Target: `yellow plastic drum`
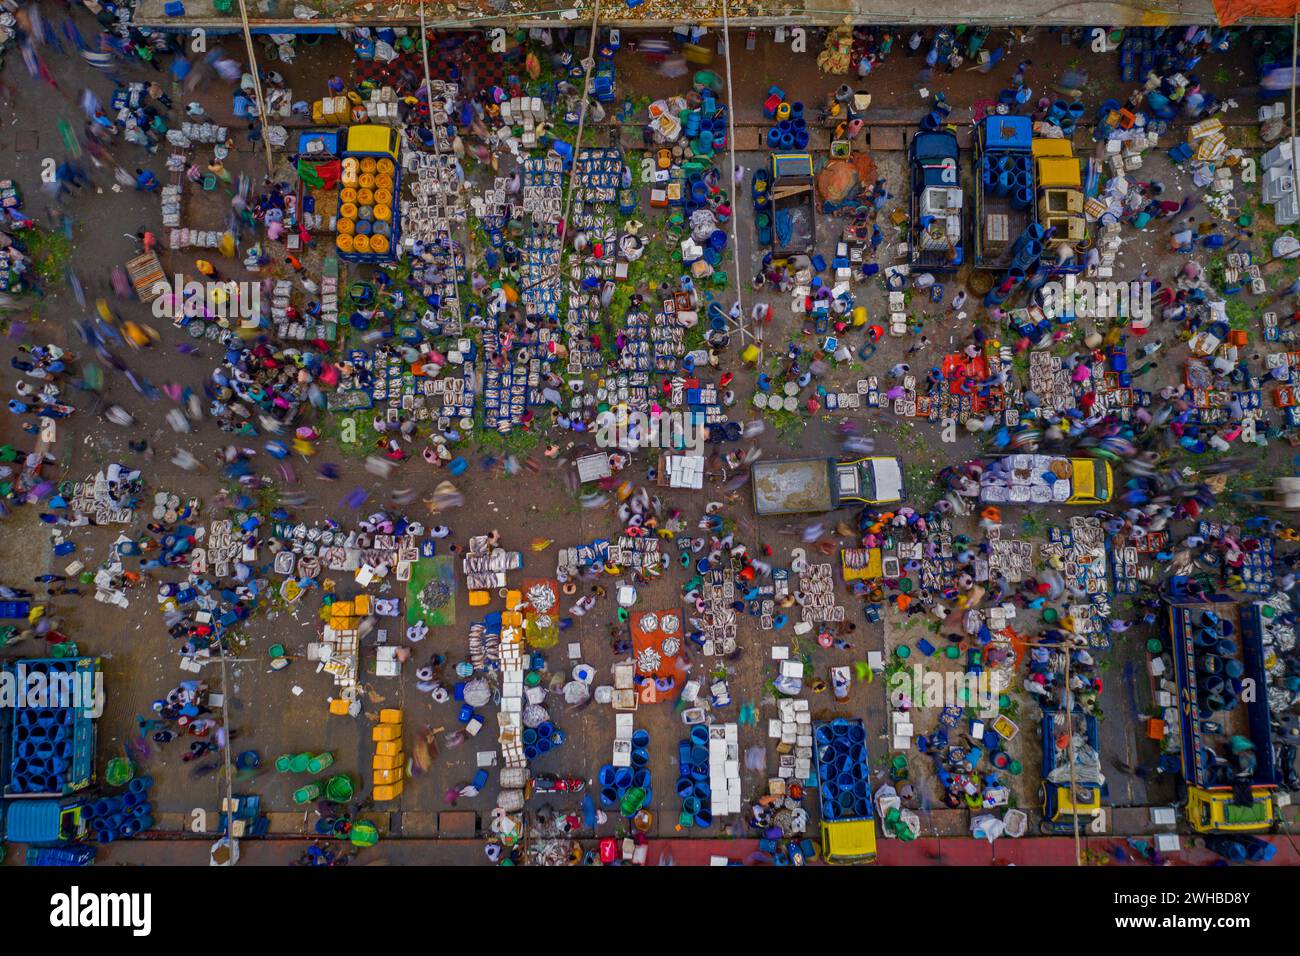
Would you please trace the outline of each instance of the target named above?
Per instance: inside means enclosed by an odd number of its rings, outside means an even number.
[[[390,158],[384,158],[379,160],[375,168],[381,174],[391,177],[395,169],[395,164]]]
[[[371,173],[363,172],[358,178],[358,185],[363,188],[372,189],[375,187],[375,176]]]
[[[375,175],[375,188],[385,190],[391,191],[393,187],[393,176],[381,173]]]
[[[377,163],[375,159],[370,157],[361,158],[360,167],[363,173],[374,173],[377,167]]]
[[[352,220],[341,217],[337,219],[337,233],[349,235],[355,231],[355,225]]]
[[[391,208],[386,205],[377,205],[373,207],[373,218],[378,221],[388,221],[391,217]]]
[[[351,252],[354,247],[353,236],[341,233],[336,238],[336,247],[342,252]]]
[[[391,205],[392,201],[392,194],[390,190],[383,188],[377,188],[374,192],[374,204],[377,206],[381,205],[386,206]]]
[[[355,203],[345,203],[340,208],[339,214],[343,218],[353,220],[357,219],[358,208]]]
[[[389,248],[389,242],[387,238],[381,235],[372,235],[369,240],[369,246],[371,251],[377,254],[384,254],[388,252]]]
[[[340,190],[340,201],[343,203],[355,203],[357,199],[357,192],[355,188],[347,187]]]
[[[368,206],[374,204],[374,189],[363,187],[356,190],[356,201],[358,205]]]
[[[352,237],[352,243],[353,251],[360,253],[365,253],[370,251],[371,245],[371,237],[363,235],[357,235]]]

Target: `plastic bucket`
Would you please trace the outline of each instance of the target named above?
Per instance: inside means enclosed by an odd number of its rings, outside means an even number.
[[[651,783],[651,776],[649,770],[643,767],[636,770],[633,775],[632,786],[637,788],[648,789]]]
[[[650,736],[648,732],[644,730],[635,730],[632,736],[631,741],[633,748],[643,748],[647,747],[650,741]]]
[[[598,782],[603,787],[610,787],[615,785],[616,772],[614,767],[609,764],[602,766],[598,773]]]
[[[1236,642],[1226,638],[1217,641],[1216,647],[1216,651],[1222,658],[1235,658],[1237,653],[1237,647]]]
[[[618,792],[612,787],[603,787],[600,792],[600,801],[603,806],[611,806],[618,800]]]
[[[346,775],[341,774],[330,778],[327,782],[325,789],[325,797],[332,802],[345,803],[352,799],[354,792],[354,787],[350,778]]]
[[[547,721],[538,725],[536,729],[538,740],[545,738],[549,740],[553,736],[555,729],[553,723]]]
[[[691,748],[690,758],[693,765],[700,765],[707,764],[709,757],[709,752],[707,747],[698,745]]]
[[[552,743],[550,737],[539,737],[536,744],[536,749],[539,756],[548,753],[552,748]]]
[[[694,823],[696,827],[705,828],[710,827],[713,820],[711,810],[705,808],[701,808],[698,813],[694,814]]]
[[[690,796],[683,799],[682,804],[683,811],[694,815],[702,809],[702,804],[699,798],[694,796]]]
[[[631,763],[634,768],[642,768],[646,766],[648,762],[648,752],[643,748],[633,748],[631,755]]]
[[[706,782],[709,778],[709,774],[707,766],[703,765],[694,765],[691,770],[691,777],[694,782]]]
[[[1012,206],[1019,210],[1027,209],[1033,203],[1033,191],[1027,186],[1023,186],[1017,188],[1012,195]]]
[[[690,796],[695,792],[697,785],[687,777],[677,779],[676,790],[679,797],[684,798]]]
[[[621,792],[631,786],[633,778],[633,773],[631,769],[626,767],[616,768],[614,782],[615,788]]]
[[[780,147],[785,150],[793,149],[794,139],[793,133],[786,132],[782,134],[780,138]]]
[[[531,745],[535,746],[538,738],[537,730],[530,728],[525,728],[523,732],[523,741],[526,746]]]
[[[523,749],[526,760],[530,761],[536,759],[538,755],[537,750],[535,746],[526,746]]]
[[[809,140],[809,133],[805,130],[796,130],[793,136],[793,144],[795,149],[800,150],[804,149],[808,146]]]

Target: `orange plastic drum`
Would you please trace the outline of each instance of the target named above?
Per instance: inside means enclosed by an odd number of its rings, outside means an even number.
[[[370,250],[375,253],[380,254],[388,253],[389,248],[389,242],[387,238],[381,235],[372,235],[369,241]]]
[[[380,189],[392,191],[393,186],[393,176],[381,173],[375,175],[375,188]]]
[[[356,219],[358,209],[356,203],[345,203],[340,208],[339,215],[346,219]]]
[[[353,238],[351,235],[340,233],[336,238],[336,246],[342,252],[349,252],[353,250],[354,246]]]
[[[380,221],[388,221],[391,217],[391,208],[386,205],[377,205],[373,207],[373,219]]]
[[[360,167],[363,173],[373,173],[377,167],[377,163],[375,159],[370,157],[361,158]]]
[[[340,190],[340,201],[343,203],[355,203],[357,199],[357,192],[355,188],[347,187]]]
[[[391,176],[395,169],[394,162],[388,158],[381,158],[378,162],[375,168],[381,174]]]
[[[373,189],[375,186],[375,178],[373,174],[363,172],[358,178],[358,184],[360,188]]]
[[[371,243],[371,237],[363,235],[357,235],[352,238],[352,243],[353,251],[360,253],[365,253],[370,251]]]
[[[370,188],[361,187],[356,191],[356,201],[358,205],[368,206],[374,204],[374,191]]]
[[[374,203],[376,206],[381,205],[391,205],[392,201],[392,194],[390,190],[382,188],[377,188],[374,192]]]
[[[340,217],[337,221],[337,229],[338,233],[348,235],[352,234],[355,230],[355,225],[353,221],[349,219]]]

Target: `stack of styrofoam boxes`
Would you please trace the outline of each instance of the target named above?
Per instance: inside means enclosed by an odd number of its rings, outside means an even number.
[[[904,291],[891,291],[889,294],[890,336],[900,337],[907,333],[908,325]]]
[[[196,142],[208,144],[225,143],[229,138],[228,128],[211,123],[203,123],[199,124],[186,122],[181,125],[181,133],[192,142]]]
[[[271,317],[276,326],[278,335],[282,338],[291,338],[300,339],[305,336],[298,334],[293,334],[288,321],[287,310],[290,305],[290,300],[292,284],[289,280],[276,280],[273,290],[271,309]]]
[[[163,224],[165,228],[179,228],[181,224],[181,186],[170,184],[162,187],[160,193]]]
[[[546,113],[540,97],[521,96],[523,97],[513,97],[501,104],[501,118],[503,123],[508,126],[522,125],[523,131],[521,140],[524,147],[531,149],[537,145],[537,125],[545,121]]]
[[[368,119],[372,123],[393,126],[399,124],[399,115],[396,91],[392,87],[384,86],[379,89],[366,103]]]
[[[510,768],[522,768],[527,766],[522,739],[522,717],[524,690],[523,631],[517,628],[503,628],[500,643],[500,663],[502,678],[502,690],[501,703],[498,719],[499,728],[498,739],[504,766]]]
[[[813,743],[809,703],[806,699],[784,698],[779,701],[779,720],[772,721],[769,730],[769,736],[778,738],[778,776],[783,779],[807,780],[812,771]]]
[[[896,751],[902,751],[911,749],[913,730],[910,712],[898,710],[893,710],[891,714],[892,749]]]
[[[325,326],[323,337],[328,341],[334,341],[338,320],[338,275],[326,276],[322,278],[320,286],[321,306],[320,323]]]
[[[631,740],[634,730],[634,715],[630,713],[615,713],[616,733],[613,747],[612,760],[612,765],[616,767],[631,767],[631,761],[632,745]]]
[[[402,794],[404,786],[404,771],[405,759],[402,747],[403,717],[401,709],[381,709],[378,724],[372,728],[372,740],[375,744],[375,751],[372,762],[373,782],[373,800],[378,801],[394,800]]]
[[[714,817],[739,813],[741,809],[740,764],[739,760],[738,723],[712,725],[709,729],[709,768],[711,799],[711,811]]]
[[[679,488],[702,489],[703,484],[704,462],[703,456],[687,455],[669,455],[667,459],[669,483],[670,487]]]
[[[1276,224],[1280,226],[1289,226],[1300,220],[1300,207],[1297,203],[1295,184],[1295,168],[1293,151],[1296,138],[1282,142],[1267,151],[1262,158],[1263,175],[1261,188],[1263,202],[1274,207],[1273,213]]]

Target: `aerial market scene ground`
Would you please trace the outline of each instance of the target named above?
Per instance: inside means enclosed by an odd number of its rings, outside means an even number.
[[[1118,7],[1014,11],[1029,27],[975,4],[968,23],[920,23],[906,10],[609,0],[535,11],[520,3],[274,4],[85,2],[6,4],[0,12],[0,346],[7,411],[0,424],[0,859],[7,865],[927,865],[1176,866],[1293,864],[1300,691],[1300,453],[1300,211],[1296,189],[1292,11],[1203,3],[1107,23]]]

